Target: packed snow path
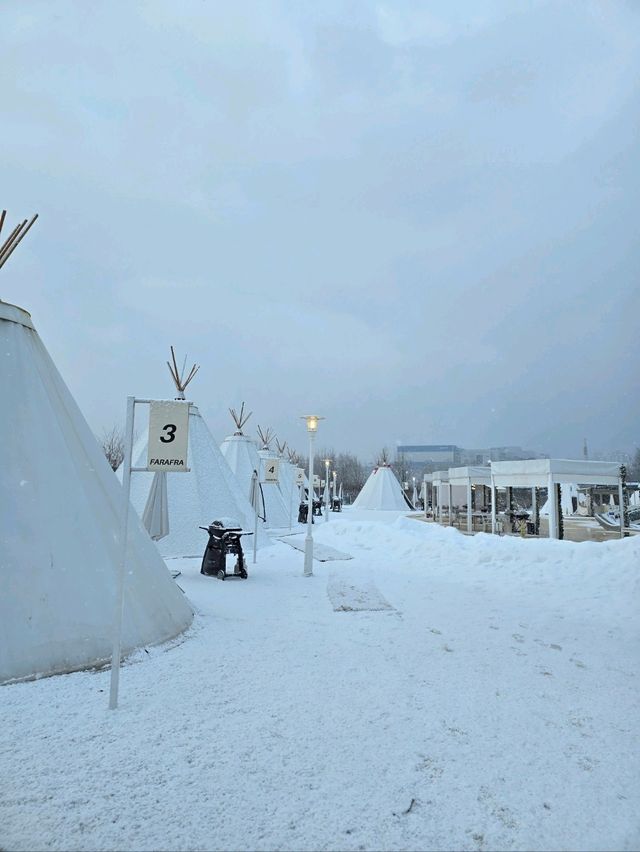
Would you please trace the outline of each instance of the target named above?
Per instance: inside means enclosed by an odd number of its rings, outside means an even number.
[[[640,843],[639,806],[637,627],[640,539],[600,544],[463,536],[453,530],[372,514],[374,524],[346,511],[344,517],[314,529],[318,541],[353,554],[351,562],[314,563],[314,578],[302,577],[303,555],[281,542],[261,551],[247,581],[219,581],[199,575],[199,560],[183,560],[179,582],[198,611],[192,629],[174,647],[140,652],[121,672],[121,709],[107,711],[108,672],[75,674],[1,688],[0,740],[0,849],[636,849]],[[376,586],[393,611],[333,611],[327,587],[339,577],[355,588]]]

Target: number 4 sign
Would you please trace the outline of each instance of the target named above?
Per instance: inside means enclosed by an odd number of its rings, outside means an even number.
[[[278,482],[279,466],[279,459],[266,459],[264,465],[264,482]]]
[[[149,424],[147,469],[152,471],[181,472],[188,472],[187,462],[189,415],[189,403],[180,401],[152,401],[150,405]]]

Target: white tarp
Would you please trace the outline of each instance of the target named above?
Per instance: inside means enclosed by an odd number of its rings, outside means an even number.
[[[150,536],[155,542],[167,536],[170,532],[168,510],[167,481],[167,473],[163,471],[156,471],[142,517],[142,521]]]
[[[3,583],[0,598],[0,681],[70,671],[108,660],[111,654],[117,579],[121,556],[122,488],[24,310],[0,302],[0,394],[5,403],[7,416],[0,418],[0,443],[3,459],[0,468],[0,571]],[[177,587],[147,533],[132,510],[129,525],[123,632],[123,651],[172,639],[190,624],[193,614],[184,594]]]

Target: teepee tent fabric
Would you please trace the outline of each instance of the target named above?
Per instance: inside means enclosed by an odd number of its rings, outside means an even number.
[[[413,508],[404,493],[391,468],[386,465],[380,465],[373,470],[353,503],[353,509],[386,510],[409,510]]]
[[[109,660],[121,549],[122,489],[33,326],[28,312],[0,301],[0,394],[11,408],[11,417],[0,417],[0,444],[3,453],[0,468],[0,573],[3,591],[0,595],[0,682],[76,670]],[[194,614],[182,592],[177,587],[149,537],[132,512],[129,524],[123,631],[123,651],[169,640],[188,627]]]
[[[150,536],[155,542],[169,535],[168,499],[167,488],[167,473],[163,471],[156,471],[142,517],[142,521]]]
[[[299,489],[296,483],[296,475],[295,468],[289,461],[285,459],[283,454],[279,454],[279,485],[289,517],[287,526],[293,526],[297,521],[297,509],[299,501]]]
[[[266,520],[266,527],[269,529],[280,529],[289,528],[290,522],[290,511],[286,504],[278,483],[263,481],[262,488],[264,497]],[[258,450],[258,455],[262,462],[261,479],[264,474],[264,466],[268,460],[278,458],[275,454],[267,449]]]
[[[257,470],[260,474],[260,459],[257,448],[251,439],[242,433],[236,433],[227,437],[220,446],[220,450],[236,479],[242,491],[249,497],[251,490],[252,471]]]
[[[197,407],[192,404],[189,419],[188,463],[189,472],[167,474],[167,496],[169,520],[169,534],[158,542],[158,548],[164,557],[201,556],[207,542],[206,533],[198,527],[205,526],[218,519],[240,525],[243,529],[254,530],[254,514],[249,502],[248,490],[244,493],[220,451]],[[139,515],[143,514],[155,476],[152,472],[133,472],[131,479],[131,501]],[[148,435],[144,434],[133,451],[133,467],[146,467]],[[258,535],[258,547],[269,543],[260,529]]]

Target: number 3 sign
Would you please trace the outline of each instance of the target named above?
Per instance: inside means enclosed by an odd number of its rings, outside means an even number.
[[[187,462],[189,415],[189,403],[180,401],[154,401],[150,403],[147,469],[155,471],[159,470],[169,472],[188,472]]]

